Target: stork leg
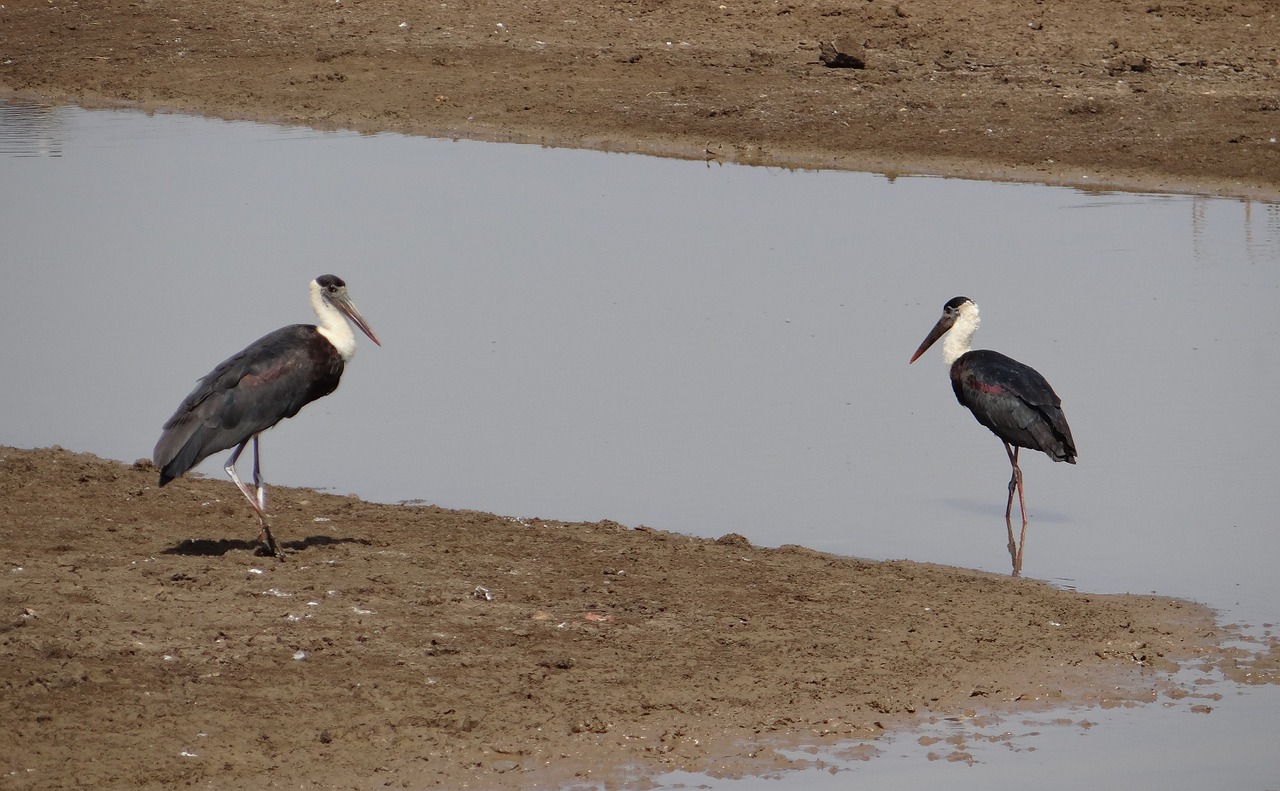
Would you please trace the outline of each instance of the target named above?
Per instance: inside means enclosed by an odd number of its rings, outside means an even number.
[[[260,536],[265,554],[276,557],[283,557],[283,554],[271,533],[266,518],[266,488],[260,470],[259,441],[257,434],[253,437],[254,447],[254,465],[253,476],[257,499],[257,510],[261,518],[262,531]]]
[[[264,554],[278,557],[282,555],[270,531],[265,511],[265,487],[262,481],[260,470],[258,435],[254,435],[252,439],[254,447],[254,463],[253,480],[256,491],[249,488],[239,477],[235,469],[236,461],[250,440],[246,440],[238,445],[223,468],[255,510],[261,529],[259,539]]]
[[[1023,489],[1022,474],[1018,462],[1018,456],[1020,448],[1013,446],[1006,442],[1005,448],[1011,462],[1012,474],[1009,484],[1009,497],[1006,510],[1006,519],[1011,518],[1011,508],[1015,489],[1019,499],[1023,525],[1027,522]]]
[[[1006,442],[1005,446],[1012,468],[1012,475],[1009,485],[1009,496],[1006,509],[1006,523],[1008,531],[1009,545],[1013,569],[1012,576],[1020,576],[1021,571],[1027,526],[1027,521],[1021,471],[1017,461],[1020,449]],[[1012,503],[1015,490],[1018,494],[1022,523],[1019,539],[1015,542],[1012,525],[1011,516]]]
[[[256,490],[256,496],[257,510],[265,515],[265,486],[262,480],[260,469],[259,436],[254,434],[253,441],[253,459],[254,463],[253,468],[253,479]]]

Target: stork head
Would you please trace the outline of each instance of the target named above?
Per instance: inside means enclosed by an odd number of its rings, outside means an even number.
[[[354,338],[342,317],[348,319],[375,343],[380,346],[380,342],[348,295],[345,282],[337,275],[327,274],[316,278],[311,285],[313,307],[320,319],[320,330],[340,351],[345,359],[349,359],[354,350]]]
[[[978,306],[968,297],[958,296],[951,299],[945,304],[940,318],[909,360],[911,364],[917,359],[939,339],[959,324],[960,328],[955,334],[954,343],[950,337],[944,347],[948,365],[968,349],[973,334],[977,328],[979,320]]]

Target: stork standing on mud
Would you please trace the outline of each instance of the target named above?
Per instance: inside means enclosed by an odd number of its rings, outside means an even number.
[[[1018,495],[1022,518],[1024,541],[1027,522],[1022,474],[1017,460],[1021,447],[1041,451],[1057,462],[1076,463],[1076,449],[1059,398],[1045,378],[1034,369],[995,351],[970,349],[973,336],[980,323],[978,306],[968,297],[954,297],[945,304],[941,317],[910,359],[912,363],[942,337],[944,361],[949,367],[951,383],[958,401],[972,412],[976,419],[1003,441],[1012,469],[1005,520],[1010,520],[1014,492]],[[1020,569],[1020,549],[1015,558],[1015,573]],[[1012,550],[1012,529],[1010,525],[1010,538]]]
[[[338,386],[344,367],[354,354],[356,341],[348,319],[377,345],[381,344],[348,296],[345,281],[334,275],[322,275],[310,283],[311,302],[319,321],[318,325],[297,324],[283,327],[259,339],[225,361],[203,378],[167,421],[152,456],[160,472],[160,487],[179,477],[213,453],[235,447],[224,469],[253,507],[261,528],[261,552],[275,556],[282,554],[269,529],[266,513],[266,496],[259,463],[259,434],[284,419],[295,416],[304,405],[332,393]],[[250,439],[253,443],[253,491],[238,477],[235,464]]]

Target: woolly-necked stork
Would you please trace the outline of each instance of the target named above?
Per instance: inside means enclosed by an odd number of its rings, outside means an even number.
[[[934,343],[945,336],[943,343],[944,360],[949,367],[952,386],[958,401],[969,409],[980,423],[988,428],[1003,441],[1012,469],[1005,519],[1010,519],[1014,491],[1018,494],[1024,528],[1027,522],[1021,470],[1018,465],[1019,448],[1042,451],[1055,461],[1075,464],[1076,448],[1058,396],[1043,376],[1032,368],[995,351],[970,349],[972,338],[980,323],[978,306],[968,297],[957,296],[946,303],[941,317],[910,359],[913,363]]]
[[[379,346],[380,342],[349,298],[344,280],[332,274],[318,277],[310,285],[311,302],[319,321],[318,325],[295,324],[275,330],[220,364],[199,382],[166,423],[152,457],[160,472],[160,487],[177,478],[215,452],[234,447],[224,469],[255,510],[261,529],[261,551],[272,556],[281,554],[267,523],[265,487],[260,473],[258,435],[283,419],[293,417],[305,405],[336,390],[346,364],[354,355],[356,339],[347,318]],[[234,466],[250,439],[253,443],[253,491],[239,477]]]

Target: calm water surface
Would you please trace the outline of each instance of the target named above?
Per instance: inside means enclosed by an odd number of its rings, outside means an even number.
[[[0,319],[4,445],[65,447],[128,461],[149,455],[161,425],[198,377],[249,342],[284,323],[311,321],[306,282],[325,271],[340,274],[385,345],[363,344],[339,391],[263,436],[264,472],[269,482],[553,519],[613,519],[710,537],[736,531],[763,545],[793,543],[853,556],[909,559],[1008,572],[1003,513],[1008,465],[1001,444],[954,401],[939,350],[906,364],[948,298],[964,293],[984,309],[976,346],[998,349],[1040,369],[1060,393],[1081,453],[1076,467],[1023,456],[1030,525],[1023,574],[1091,592],[1153,592],[1203,601],[1260,635],[1280,616],[1280,460],[1279,388],[1280,206],[1236,201],[834,172],[791,172],[533,147],[333,133],[192,118],[0,103],[0,236],[7,297]],[[1272,741],[1280,726],[1278,690],[1219,683],[1212,714],[1193,714],[1189,704],[1064,714],[1091,727],[1004,723],[1009,741],[970,729],[976,764],[930,761],[914,735],[888,741],[873,762],[826,760],[848,771],[789,774],[785,786],[818,790],[872,777],[878,788],[1102,785],[1119,776],[1132,788],[1280,788]],[[739,789],[777,786],[777,780],[718,781],[674,775],[662,782]],[[200,470],[221,477],[221,455]]]

